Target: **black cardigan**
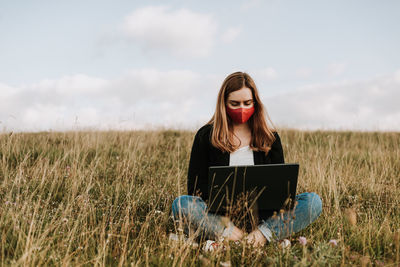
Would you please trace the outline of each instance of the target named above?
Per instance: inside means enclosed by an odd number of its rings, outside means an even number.
[[[199,129],[195,136],[192,148],[191,153],[188,171],[187,186],[189,196],[190,195],[199,195],[206,203],[208,199],[208,168],[211,166],[229,166],[230,154],[227,152],[223,152],[211,144],[211,139],[212,124],[207,124]],[[275,140],[271,147],[271,149],[266,156],[264,151],[253,151],[255,165],[266,164],[284,163],[284,156],[280,138],[277,132],[274,132]]]

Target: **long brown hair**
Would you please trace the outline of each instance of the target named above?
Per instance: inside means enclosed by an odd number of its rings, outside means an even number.
[[[230,93],[241,89],[245,87],[249,88],[252,92],[255,111],[248,121],[252,136],[250,144],[250,148],[255,151],[263,151],[267,154],[270,149],[272,144],[275,140],[274,132],[276,131],[259,97],[257,88],[252,78],[246,72],[235,72],[226,77],[219,91],[217,101],[215,113],[207,124],[213,124],[213,129],[211,139],[212,145],[224,152],[228,152],[230,153],[236,150],[239,146],[233,144],[233,126],[231,118],[226,114],[226,105],[227,99]],[[266,117],[271,125],[267,124]]]

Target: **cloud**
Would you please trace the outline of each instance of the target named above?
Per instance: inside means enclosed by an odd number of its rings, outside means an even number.
[[[343,73],[346,69],[347,67],[347,63],[341,62],[343,63],[333,63],[329,65],[328,65],[327,69],[328,75],[333,76],[338,76]]]
[[[34,83],[15,87],[0,83],[0,95],[2,102],[0,109],[0,127],[7,130],[22,131],[65,130],[86,128],[101,129],[142,129],[162,126],[166,127],[195,129],[208,121],[214,112],[218,91],[225,76],[213,74],[203,74],[183,69],[164,71],[158,69],[147,68],[130,70],[113,79],[103,79],[82,74],[66,76],[53,80],[47,79]],[[294,91],[264,98],[263,101],[275,125],[304,129],[400,130],[400,107],[397,102],[400,97],[400,70],[391,74],[364,81],[352,82],[341,82],[325,84],[312,84],[301,87]]]
[[[312,71],[313,72],[311,68],[303,67],[298,69],[297,69],[295,73],[298,78],[304,78],[302,79],[308,78],[312,75]]]
[[[400,107],[397,100],[400,99],[400,83],[398,75],[399,71],[395,73],[369,80],[356,82],[342,82],[327,84],[318,84],[305,86],[295,91],[266,98],[265,103],[268,109],[272,119],[276,124],[296,128],[306,129],[379,130],[389,130],[400,131]]]
[[[121,27],[122,33],[129,42],[133,44],[139,44],[146,53],[161,52],[168,52],[176,56],[194,58],[206,57],[210,54],[215,42],[216,34],[218,28],[217,23],[212,15],[199,13],[194,12],[185,8],[174,10],[166,6],[147,6],[135,10],[125,18]]]
[[[114,92],[121,96],[122,96],[122,101],[127,101],[130,103],[137,103],[150,98],[159,101],[166,101],[169,103],[172,101],[180,101],[183,99],[192,97],[197,92],[193,92],[193,90],[201,80],[200,75],[192,71],[186,70],[180,70],[160,71],[156,69],[147,68],[149,69],[134,69],[127,72],[117,79],[113,81]]]
[[[221,40],[225,43],[231,43],[238,37],[242,30],[242,27],[231,27],[225,31],[221,37]]]
[[[81,128],[106,129],[137,129],[162,126],[195,127],[211,117],[217,96],[219,83],[222,78],[211,75],[203,75],[187,70],[178,70],[162,71],[155,69],[132,69],[114,79],[107,80],[82,74],[67,76],[54,80],[45,79],[36,83],[15,87],[0,84],[0,95],[4,103],[0,107],[0,127],[6,130],[23,131],[62,130]]]

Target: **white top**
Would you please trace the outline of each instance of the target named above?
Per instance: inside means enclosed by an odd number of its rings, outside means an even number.
[[[230,154],[229,166],[248,165],[254,165],[254,157],[253,152],[250,148],[248,144],[247,146],[242,147],[231,153]]]

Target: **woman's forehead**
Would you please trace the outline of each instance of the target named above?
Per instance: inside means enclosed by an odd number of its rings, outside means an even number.
[[[228,95],[228,100],[235,100],[240,101],[251,100],[252,98],[252,93],[251,89],[247,88],[248,87],[243,87],[242,89],[232,92]]]

